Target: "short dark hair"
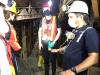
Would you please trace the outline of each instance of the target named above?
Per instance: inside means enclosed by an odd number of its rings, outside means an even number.
[[[88,25],[90,25],[90,19],[88,14],[84,13],[79,13],[75,12],[75,13],[77,17],[82,15],[84,20],[87,24]]]

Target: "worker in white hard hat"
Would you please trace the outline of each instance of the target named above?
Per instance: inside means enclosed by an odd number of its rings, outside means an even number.
[[[75,1],[69,6],[69,10],[67,11],[68,17],[68,22],[69,26],[73,28],[72,33],[75,34],[75,37],[71,40],[70,41],[66,46],[61,48],[57,50],[55,50],[56,52],[63,51],[64,51],[63,58],[63,72],[62,70],[61,75],[87,75],[88,68],[97,63],[98,61],[99,48],[98,45],[99,47],[98,36],[96,30],[91,26],[89,22],[90,22],[89,19],[88,14],[89,16],[88,12],[88,8],[87,4],[83,1]]]
[[[9,63],[7,55],[8,56],[7,46],[5,36],[5,34],[9,32],[9,28],[5,20],[4,13],[4,12],[6,5],[11,5],[10,1],[12,2],[12,0],[9,1],[9,0],[0,0],[0,75],[12,75],[11,69]]]

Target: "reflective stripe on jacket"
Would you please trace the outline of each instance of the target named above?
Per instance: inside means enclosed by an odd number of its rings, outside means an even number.
[[[52,16],[52,17],[49,24],[46,23],[46,19],[45,16],[42,20],[42,39],[46,40],[47,39],[51,41],[53,41],[55,39],[57,32],[56,20],[56,16]]]

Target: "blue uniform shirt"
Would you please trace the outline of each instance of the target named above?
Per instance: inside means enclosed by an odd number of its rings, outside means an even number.
[[[86,59],[86,58],[88,55],[88,53],[95,52],[99,52],[98,46],[99,44],[98,36],[95,29],[92,27],[84,26],[86,27],[83,27],[74,31],[75,35],[75,37],[73,41],[71,41],[70,45],[67,47],[63,56],[63,70],[66,70],[71,68],[79,64],[85,59]]]

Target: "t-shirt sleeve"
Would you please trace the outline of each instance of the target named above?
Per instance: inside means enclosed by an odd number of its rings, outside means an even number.
[[[85,46],[88,53],[95,52],[100,52],[99,49],[99,40],[98,35],[95,29],[93,28],[86,30],[85,42]]]

